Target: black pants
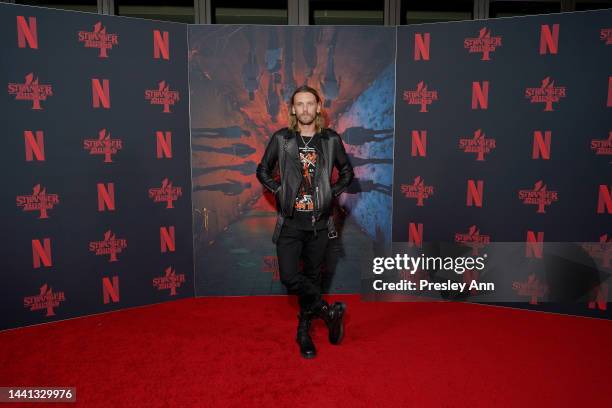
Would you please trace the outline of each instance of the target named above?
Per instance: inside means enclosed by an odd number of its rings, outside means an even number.
[[[277,243],[277,253],[280,279],[290,293],[296,294],[302,311],[308,311],[322,304],[321,289],[321,267],[324,261],[328,239],[328,229],[317,230],[316,237],[313,231],[301,230],[283,224]],[[301,256],[304,262],[302,272],[298,269]]]

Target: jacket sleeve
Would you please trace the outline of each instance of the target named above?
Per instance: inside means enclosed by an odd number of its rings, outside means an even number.
[[[334,139],[338,142],[335,150],[334,163],[335,167],[339,170],[339,177],[336,183],[332,187],[332,193],[333,197],[336,197],[346,190],[354,176],[353,168],[348,159],[342,140],[338,134],[334,134]]]
[[[273,134],[269,141],[261,161],[257,168],[256,174],[257,178],[261,183],[262,185],[275,194],[280,189],[280,185],[274,178],[272,173],[278,160],[278,143],[276,134]]]

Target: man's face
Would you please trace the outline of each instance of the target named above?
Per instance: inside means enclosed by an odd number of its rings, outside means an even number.
[[[298,92],[294,97],[292,111],[293,114],[295,114],[300,124],[305,125],[309,125],[313,122],[315,118],[317,113],[320,113],[321,108],[320,103],[317,103],[316,98],[312,93],[308,92]]]

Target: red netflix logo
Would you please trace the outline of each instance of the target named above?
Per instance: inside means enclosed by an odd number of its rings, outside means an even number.
[[[280,279],[278,262],[278,258],[275,256],[263,256],[263,262],[262,271],[268,273],[272,273],[272,281],[279,281]]]
[[[421,157],[426,157],[427,135],[427,131],[423,130],[419,131],[414,129],[411,133],[412,137],[411,154],[412,157],[420,156]]]
[[[612,28],[602,28],[600,32],[600,40],[604,41],[606,45],[611,45],[612,43]]]
[[[480,180],[475,181],[470,179],[467,182],[467,188],[466,205],[469,207],[474,206],[478,207],[482,207],[483,203],[484,187],[484,181]]]
[[[103,79],[100,83],[100,79],[92,78],[92,102],[93,108],[98,108],[102,107],[106,109],[110,109],[111,105],[110,96],[110,87],[108,79]]]
[[[175,226],[163,227],[163,225],[160,229],[160,233],[161,253],[171,252],[175,252],[176,248],[175,231]]]
[[[502,47],[502,37],[498,36],[491,36],[490,30],[486,28],[482,28],[479,32],[478,38],[464,38],[464,48],[469,50],[468,53],[483,53],[481,60],[486,61],[490,61],[490,53],[495,51],[497,47]]]
[[[46,317],[54,316],[55,314],[54,309],[60,306],[60,303],[66,300],[64,292],[53,292],[52,288],[45,283],[44,285],[40,287],[40,291],[38,295],[24,297],[24,307],[31,309],[29,311],[46,310]]]
[[[8,83],[8,95],[15,95],[15,100],[25,100],[32,101],[32,110],[42,110],[40,101],[46,101],[48,97],[53,96],[52,84],[39,84],[39,79],[35,77],[33,73],[30,73],[25,76],[25,83]]]
[[[545,213],[545,207],[550,205],[554,202],[558,201],[558,191],[549,191],[546,184],[541,179],[535,183],[533,190],[523,189],[525,190],[519,190],[518,197],[525,205],[538,205],[537,213]]]
[[[598,200],[597,211],[598,214],[602,214],[605,212],[608,214],[612,214],[612,186],[600,185],[599,188]]]
[[[116,153],[123,148],[122,140],[118,139],[111,139],[111,134],[105,129],[99,130],[98,139],[84,139],[83,149],[89,151],[90,155],[104,155],[104,163],[113,163],[112,155]]]
[[[475,225],[469,226],[468,233],[455,233],[455,242],[471,248],[472,248],[472,256],[478,256],[480,250],[486,247],[486,245],[490,243],[490,236],[488,235],[481,234],[479,230]]]
[[[474,110],[481,109],[485,110],[488,109],[488,101],[489,85],[489,81],[483,81],[482,85],[478,82],[472,82],[472,95],[471,108]]]
[[[548,292],[548,288],[546,284],[540,282],[535,274],[531,274],[526,282],[522,282],[514,281],[512,285],[513,290],[520,296],[528,296],[530,299],[528,304],[537,305],[538,303],[538,299],[545,296]]]
[[[552,28],[548,25],[541,25],[540,42],[540,55],[544,55],[548,53],[553,54],[558,54],[559,34],[559,24],[553,24]]]
[[[476,153],[476,161],[485,161],[485,155],[490,153],[494,149],[496,148],[496,140],[492,138],[486,138],[485,133],[480,129],[475,131],[473,138],[467,138],[459,140],[459,149],[466,153]]]
[[[544,232],[527,231],[526,245],[525,250],[526,250],[525,255],[528,258],[542,258],[543,252]]]
[[[99,48],[99,58],[108,58],[108,50],[112,49],[114,45],[118,45],[118,35],[107,33],[105,28],[100,21],[94,25],[93,32],[83,31],[78,31],[78,41],[84,44],[84,48]]]
[[[176,289],[181,287],[184,282],[186,281],[185,274],[176,274],[176,271],[172,267],[168,267],[165,271],[165,275],[161,277],[157,277],[153,279],[153,287],[161,290],[170,289],[170,296],[175,296],[177,293]]]
[[[554,81],[550,81],[550,77],[547,77],[542,80],[541,86],[537,88],[526,88],[525,97],[530,100],[531,103],[544,103],[545,107],[544,111],[553,111],[553,103],[558,103],[561,99],[566,97],[566,86],[554,86]]]
[[[156,131],[157,151],[157,159],[166,158],[172,158],[172,133],[169,131]]]
[[[34,269],[38,269],[42,266],[49,267],[53,266],[52,264],[51,241],[49,238],[44,238],[42,244],[41,241],[36,239],[32,240],[33,266]]]
[[[420,105],[421,107],[420,112],[428,112],[427,106],[438,100],[438,95],[437,91],[429,91],[423,81],[419,82],[415,91],[405,90],[403,93],[403,100],[409,104]]]
[[[414,61],[423,60],[430,60],[430,33],[415,33],[414,54]]]
[[[434,187],[425,185],[424,180],[418,175],[414,180],[413,184],[410,185],[406,184],[401,184],[401,190],[405,197],[409,198],[413,198],[417,199],[417,206],[424,206],[424,199],[430,198],[434,193]]]
[[[119,280],[118,276],[113,276],[112,281],[107,277],[102,277],[103,304],[107,304],[111,302],[116,303],[120,302]]]
[[[44,140],[44,135],[43,131],[34,131],[24,130],[25,148],[25,154],[27,162],[33,161],[35,156],[37,161],[45,161]]]
[[[174,90],[170,90],[169,86],[163,79],[158,85],[158,89],[149,90],[145,90],[145,100],[149,100],[151,105],[164,105],[163,113],[170,113],[170,105],[174,106],[180,99],[179,96],[179,92]]]
[[[182,196],[182,188],[173,186],[172,182],[169,182],[166,177],[162,182],[162,186],[159,188],[153,188],[149,189],[149,198],[153,200],[155,203],[162,202],[166,202],[166,209],[174,208],[173,203],[175,201]]]
[[[590,145],[592,150],[594,151],[596,155],[612,155],[612,131],[609,131],[609,135],[607,139],[592,139]]]
[[[607,268],[611,267],[610,261],[612,258],[612,240],[608,238],[608,234],[603,234],[605,235],[600,236],[598,243],[584,243],[582,246],[592,258],[600,261],[602,267]]]
[[[16,16],[17,30],[17,39],[19,48],[26,48],[26,43],[29,48],[34,49],[38,49],[37,24],[36,17],[29,17],[27,22],[24,16]]]
[[[170,59],[169,44],[169,33],[166,31],[161,32],[158,30],[153,30],[153,46],[154,58],[157,59],[164,58],[162,59],[168,60]]]
[[[408,232],[408,247],[415,247],[422,248],[423,242],[423,224],[421,223],[416,224],[412,223],[409,223]]]
[[[97,183],[98,201],[98,211],[106,211],[104,210],[113,211],[116,209],[115,203],[114,188],[114,183],[102,184],[104,183]]]
[[[93,241],[89,243],[89,251],[94,252],[96,256],[100,256],[109,255],[109,262],[115,262],[118,260],[117,255],[123,252],[127,247],[127,239],[118,239],[114,233],[110,230],[105,232],[103,241]]]
[[[16,203],[17,207],[23,208],[23,211],[40,211],[39,219],[45,219],[49,218],[48,211],[54,208],[60,202],[58,194],[48,194],[45,187],[42,187],[41,184],[38,184],[33,187],[33,191],[32,195],[24,195],[16,197]]]
[[[551,138],[552,136],[551,131],[545,131],[543,135],[541,131],[535,131],[534,134],[532,154],[532,159],[538,159],[549,160],[551,151]]]

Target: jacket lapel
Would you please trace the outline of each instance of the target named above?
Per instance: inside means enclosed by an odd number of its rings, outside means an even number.
[[[284,148],[288,159],[295,165],[296,165],[299,170],[301,175],[301,170],[302,166],[299,158],[298,147],[296,138],[298,133],[291,131],[287,133],[285,139]]]

